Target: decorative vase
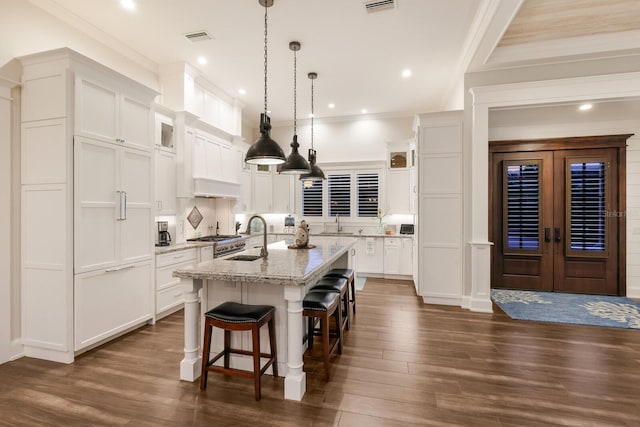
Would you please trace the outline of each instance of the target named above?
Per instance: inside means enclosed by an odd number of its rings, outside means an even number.
[[[380,223],[379,221],[377,228],[377,234],[384,234],[384,226],[381,221]]]

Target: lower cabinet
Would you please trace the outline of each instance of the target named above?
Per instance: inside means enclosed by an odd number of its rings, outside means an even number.
[[[74,331],[75,351],[81,350],[140,324],[153,318],[152,267],[152,260],[101,270],[76,275],[74,283]]]
[[[159,255],[156,256],[155,294],[156,292],[155,313],[157,319],[165,316],[181,308],[184,302],[183,292],[180,286],[180,279],[173,277],[173,271],[191,266],[196,262],[196,249],[187,249],[183,250]]]
[[[357,261],[358,273],[365,275],[369,274],[378,275],[384,274],[384,237],[363,237],[358,238],[356,250],[358,255]]]

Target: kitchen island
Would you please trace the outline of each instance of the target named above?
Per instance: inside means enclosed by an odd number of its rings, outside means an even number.
[[[303,339],[305,331],[305,324],[302,314],[302,300],[311,287],[332,268],[354,268],[356,238],[327,236],[313,238],[311,243],[317,247],[306,249],[289,249],[287,241],[280,241],[268,245],[268,256],[250,261],[233,260],[239,256],[260,256],[260,248],[252,248],[236,254],[195,265],[189,268],[175,271],[173,276],[180,277],[185,299],[184,328],[184,357],[180,365],[180,379],[193,382],[200,376],[202,364],[200,347],[202,332],[200,320],[206,311],[226,300],[249,304],[267,304],[275,307],[276,334],[279,374],[285,376],[285,399],[301,400],[306,390],[306,378],[303,368]],[[248,333],[235,333],[231,345],[249,349],[251,341]],[[238,357],[231,361],[232,365],[240,369],[251,369],[251,360]],[[212,352],[222,349],[221,333],[214,332]],[[261,348],[268,348],[267,331],[261,331]]]

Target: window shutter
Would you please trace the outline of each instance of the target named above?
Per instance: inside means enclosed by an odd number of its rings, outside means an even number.
[[[379,205],[378,201],[379,191],[379,177],[377,173],[368,173],[364,174],[357,174],[356,178],[357,188],[357,209],[358,217],[376,217]]]
[[[336,216],[336,214],[347,217],[351,216],[351,210],[350,206],[351,202],[351,174],[341,174],[339,175],[328,175],[328,182],[329,208],[329,216]]]
[[[323,198],[323,181],[319,180],[317,181],[312,181],[300,181],[302,186],[302,210],[303,216],[310,216],[321,217],[323,214],[322,204]],[[312,183],[311,186],[305,186],[306,182]]]
[[[570,233],[570,250],[575,251],[582,251],[601,252],[605,251],[606,222],[605,175],[605,162],[580,162],[570,164],[570,216],[571,220]]]
[[[505,250],[527,250],[534,251],[539,250],[540,226],[540,191],[539,187],[540,177],[540,168],[538,164],[505,164],[505,172],[506,202],[505,206],[506,212],[506,235]]]

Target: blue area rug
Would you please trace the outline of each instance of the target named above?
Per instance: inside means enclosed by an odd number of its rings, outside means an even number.
[[[491,299],[512,319],[597,326],[623,328],[640,329],[640,303],[624,297],[602,296],[562,293],[491,289]]]
[[[367,279],[366,277],[360,277],[356,276],[355,283],[355,288],[360,291],[363,290]]]

